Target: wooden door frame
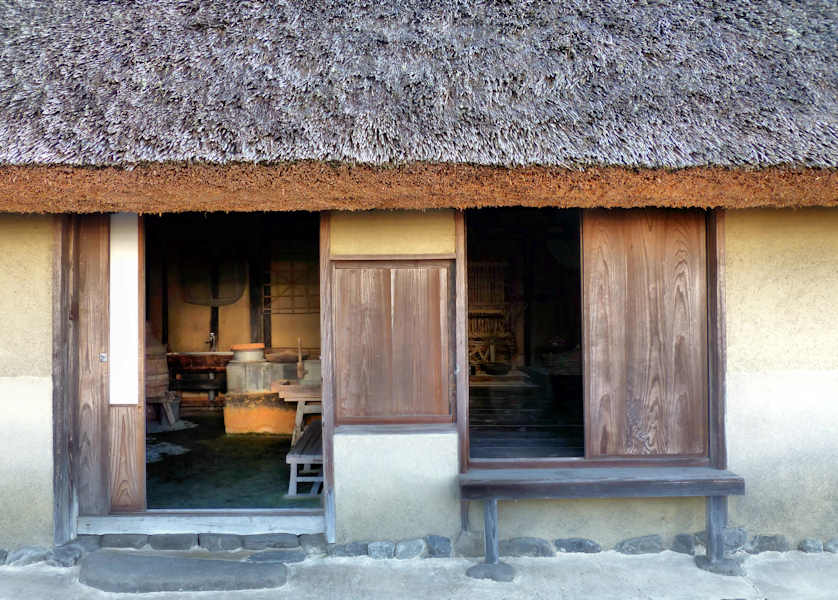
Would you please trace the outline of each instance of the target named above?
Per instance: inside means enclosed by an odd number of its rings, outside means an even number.
[[[61,545],[81,533],[104,533],[125,531],[129,523],[139,533],[177,532],[192,527],[216,526],[246,534],[285,529],[309,532],[318,527],[323,511],[315,509],[148,510],[146,506],[144,369],[145,321],[145,245],[143,221],[140,216],[138,243],[139,263],[138,404],[114,405],[109,404],[107,362],[99,362],[98,354],[108,355],[109,251],[109,215],[66,215],[55,216],[53,228],[52,382],[53,386],[53,502],[54,542]],[[88,376],[98,380],[95,405],[80,409],[80,376],[86,363]],[[95,265],[84,264],[82,253],[84,245],[95,249],[99,258]],[[109,450],[115,440],[122,440],[127,452],[116,454]],[[85,473],[94,471],[102,475],[92,478],[95,484],[92,489]],[[87,460],[86,449],[93,449],[93,460]],[[91,335],[97,339],[83,346]],[[87,432],[80,436],[80,427]],[[95,314],[96,319],[86,317]]]

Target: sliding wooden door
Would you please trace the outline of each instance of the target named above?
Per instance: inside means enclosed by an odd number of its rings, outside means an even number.
[[[586,416],[586,457],[707,456],[708,445],[707,278],[705,213],[698,211],[651,209],[615,210],[596,209],[584,212],[582,237],[583,283],[584,392]]]
[[[79,515],[103,515],[112,512],[145,510],[145,472],[144,405],[142,360],[137,360],[137,375],[140,393],[137,404],[110,404],[109,334],[110,268],[110,215],[80,215],[73,229],[77,244],[77,253],[62,258],[73,263],[69,271],[77,273],[75,284],[69,287],[71,311],[67,318],[76,320],[77,347],[68,349],[77,363],[77,377],[69,385],[74,387],[72,413],[74,435],[71,447],[72,479],[78,501]],[[139,294],[139,323],[144,323],[144,294]],[[139,358],[144,355],[144,341],[142,331],[136,341]],[[143,285],[143,267],[141,259],[137,267],[140,274],[140,290]],[[141,226],[137,242],[142,257],[142,230]]]

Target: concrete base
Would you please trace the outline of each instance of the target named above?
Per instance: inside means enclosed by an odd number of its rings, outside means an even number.
[[[128,593],[143,593],[173,591],[221,591],[276,588],[286,584],[287,570],[283,564],[272,562],[261,563],[166,556],[155,556],[113,551],[99,551],[88,555],[81,562],[79,581],[84,584],[107,592]]]
[[[734,559],[727,558],[711,562],[704,556],[696,556],[694,559],[697,567],[704,570],[717,574],[728,576],[744,576],[744,571],[741,562]]]
[[[482,563],[472,566],[466,571],[466,575],[472,578],[479,579],[488,579],[500,582],[512,582],[515,576],[515,569],[508,564],[501,562],[496,563]]]

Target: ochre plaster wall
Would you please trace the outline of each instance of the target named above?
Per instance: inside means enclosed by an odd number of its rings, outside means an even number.
[[[376,211],[354,212],[332,212],[330,224],[331,232],[331,252],[332,256],[347,255],[429,254],[452,254],[455,250],[454,210],[430,210],[426,211]]]
[[[172,260],[168,266],[169,295],[168,299],[169,323],[169,349],[173,352],[192,352],[207,351],[209,347],[206,342],[209,337],[210,307],[184,303],[176,262]],[[271,321],[272,347],[285,347],[296,348],[298,336],[304,348],[317,348],[320,344],[320,314],[274,314]],[[232,304],[219,307],[219,328],[218,351],[228,351],[232,345],[251,342],[249,286],[247,282],[242,297]],[[160,285],[152,287],[150,297],[152,330],[159,340],[160,333],[159,314],[162,309]],[[159,275],[159,270],[155,267],[153,271]]]
[[[209,338],[211,307],[186,303],[183,299],[183,295],[176,261],[171,261],[168,270],[168,280],[169,350],[175,352],[200,352],[210,350],[207,342]],[[245,284],[244,294],[235,303],[219,307],[219,333],[217,347],[218,351],[229,351],[231,345],[251,342],[249,294],[248,286]]]
[[[52,312],[53,221],[51,217],[1,214],[0,219],[0,358],[0,405],[2,412],[0,419],[0,548],[13,548],[28,544],[51,545],[53,537],[52,502]]]
[[[731,500],[730,517],[733,524],[745,526],[751,533],[783,533],[795,544],[803,537],[829,538],[838,536],[838,340],[838,209],[729,210],[726,217],[727,283],[727,413],[726,418],[729,467],[746,478],[747,496]]]

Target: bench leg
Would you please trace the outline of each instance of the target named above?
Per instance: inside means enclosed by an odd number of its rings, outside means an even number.
[[[696,565],[700,568],[718,574],[734,576],[745,575],[740,562],[724,556],[724,539],[723,534],[727,524],[727,497],[723,496],[706,497],[706,556],[695,556]]]
[[[290,466],[290,472],[289,485],[288,496],[297,496],[297,490],[298,464],[293,462]]]
[[[515,571],[511,566],[499,561],[498,528],[498,521],[497,498],[484,499],[484,529],[485,551],[485,562],[473,566],[467,570],[466,574],[470,577],[480,579],[491,579],[497,581],[510,581],[514,579]]]

